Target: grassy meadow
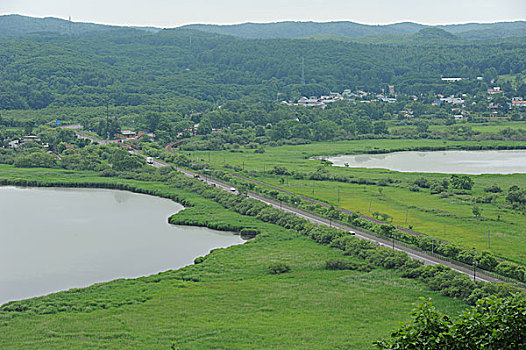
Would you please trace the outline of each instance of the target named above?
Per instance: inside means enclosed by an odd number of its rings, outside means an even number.
[[[4,305],[0,310],[0,349],[91,349],[95,348],[116,349],[130,348],[149,349],[200,349],[372,349],[372,341],[385,336],[401,322],[409,319],[409,312],[422,297],[431,298],[441,311],[453,316],[465,308],[465,303],[431,291],[419,281],[401,278],[398,271],[376,268],[369,272],[325,270],[325,260],[335,257],[343,257],[352,261],[357,258],[344,257],[342,251],[318,244],[296,232],[227,210],[218,204],[190,192],[160,183],[98,177],[96,173],[43,169],[17,169],[10,166],[0,166],[0,179],[38,181],[40,185],[81,186],[85,184],[105,186],[114,184],[178,199],[192,206],[175,215],[177,220],[203,222],[210,226],[221,222],[232,226],[257,228],[262,234],[244,244],[214,251],[200,264],[139,279],[119,280]],[[269,275],[268,265],[273,262],[283,262],[291,266],[291,272],[279,275]]]

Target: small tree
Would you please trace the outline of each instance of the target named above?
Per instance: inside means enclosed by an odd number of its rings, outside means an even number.
[[[477,217],[480,217],[481,215],[481,209],[477,206],[473,206],[472,211],[473,215]]]
[[[467,190],[471,190],[474,184],[473,180],[468,176],[464,175],[452,175],[451,178],[451,183],[454,189]]]

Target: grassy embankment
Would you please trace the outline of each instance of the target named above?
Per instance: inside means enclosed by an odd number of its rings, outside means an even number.
[[[526,123],[523,121],[502,121],[499,120],[482,123],[473,123],[461,122],[454,125],[470,127],[473,132],[487,133],[497,133],[505,129],[511,128],[514,129],[526,129]],[[435,131],[446,132],[452,126],[444,125],[430,125],[429,128],[430,131]],[[416,135],[418,133],[416,125],[412,126],[402,125],[394,125],[389,127],[389,130],[392,131],[400,129],[405,129],[409,128],[414,130]]]
[[[331,181],[296,180],[291,176],[272,175],[267,172],[277,165],[286,167],[290,171],[308,173],[316,170],[323,163],[318,160],[308,160],[310,156],[374,152],[381,150],[401,150],[415,147],[446,148],[456,149],[483,146],[488,148],[525,146],[524,142],[497,141],[479,142],[457,142],[437,140],[362,140],[333,143],[318,143],[296,146],[267,147],[265,153],[259,155],[252,150],[241,149],[242,152],[219,151],[215,152],[204,151],[187,153],[193,158],[208,162],[209,156],[211,166],[215,168],[223,168],[227,165],[242,168],[244,163],[245,175],[293,192],[330,203],[334,205],[370,216],[375,212],[384,213],[390,215],[394,224],[406,227],[412,226],[413,230],[424,233],[436,238],[479,250],[489,250],[498,256],[520,263],[526,251],[525,233],[526,219],[522,212],[510,209],[505,200],[505,194],[510,186],[515,185],[526,188],[526,175],[517,174],[509,175],[487,175],[471,176],[475,183],[471,196],[465,195],[454,195],[444,198],[430,194],[428,189],[423,189],[419,192],[409,191],[410,183],[423,176],[432,181],[450,176],[443,174],[403,173],[380,169],[367,169],[335,167],[327,168],[333,174],[368,180],[390,179],[395,182],[386,186],[356,184]],[[474,216],[472,210],[474,204],[471,197],[485,196],[484,188],[497,184],[505,191],[499,195],[495,203],[485,204],[479,203],[475,204],[483,210],[480,219]],[[488,230],[491,230],[491,250],[488,246]],[[340,191],[340,201],[338,204],[338,187]]]
[[[225,227],[255,227],[262,233],[246,244],[213,251],[203,263],[138,279],[114,281],[17,303],[23,312],[0,312],[0,348],[7,349],[107,348],[112,349],[132,348],[169,349],[174,342],[182,349],[226,348],[231,349],[262,348],[301,348],[324,349],[347,348],[357,349],[370,348],[372,340],[385,336],[402,321],[409,318],[408,313],[420,296],[431,297],[440,310],[451,315],[457,314],[466,306],[461,302],[432,292],[415,280],[402,279],[396,271],[377,268],[368,273],[353,271],[328,271],[323,268],[328,258],[343,256],[341,251],[318,244],[292,231],[226,210],[218,204],[186,191],[158,183],[98,177],[96,173],[40,169],[17,169],[10,166],[0,166],[0,179],[23,179],[49,185],[58,184],[124,187],[174,198],[194,205],[174,216],[180,222],[194,222]],[[270,276],[267,269],[268,263],[282,260],[291,266],[291,273]]]

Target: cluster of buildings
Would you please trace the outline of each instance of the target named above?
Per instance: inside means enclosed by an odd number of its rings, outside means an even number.
[[[24,136],[21,140],[17,139],[13,140],[8,143],[8,148],[13,149],[15,149],[19,147],[24,144],[26,144],[30,142],[35,142],[39,144],[42,144],[42,140],[39,136],[31,135],[27,135],[29,136]],[[46,144],[43,144],[43,147],[47,148],[50,145]]]
[[[342,93],[332,92],[328,95],[318,97],[314,96],[308,97],[302,96],[296,103],[292,102],[282,101],[283,104],[310,107],[318,107],[325,108],[328,104],[344,100],[359,100],[363,103],[380,101],[387,103],[394,103],[398,100],[394,97],[389,97],[395,95],[394,86],[389,86],[389,95],[379,94],[375,95],[372,100],[370,97],[371,93],[360,90],[356,92],[353,92],[349,89],[344,90]]]
[[[301,97],[297,102],[295,105],[303,106],[308,107],[319,106],[323,108],[325,108],[328,104],[343,100],[345,98],[339,93],[332,93],[331,91],[330,95],[327,95],[319,97],[320,98],[313,96],[308,98],[306,97]]]
[[[129,130],[122,130],[121,132],[114,134],[115,139],[131,140],[135,140],[140,141],[144,136],[148,136],[152,138],[152,139],[156,136],[152,133],[149,133],[141,131],[137,133],[133,131]]]

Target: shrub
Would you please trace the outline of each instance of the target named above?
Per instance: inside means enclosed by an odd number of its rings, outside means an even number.
[[[331,258],[326,261],[326,269],[329,270],[351,270],[352,264],[351,262],[345,259],[341,258]]]
[[[206,259],[206,257],[202,256],[203,257],[198,257],[194,259],[194,264],[199,264],[205,261]]]
[[[494,184],[485,188],[484,189],[485,192],[497,193],[502,192],[502,189],[496,184]]]
[[[360,263],[352,262],[342,258],[331,258],[326,261],[326,270],[355,270],[365,272],[369,272],[374,268],[370,265],[365,263]]]
[[[286,273],[290,272],[291,269],[289,265],[283,262],[273,262],[275,263],[271,263],[268,267],[270,274],[279,274]]]
[[[415,185],[421,188],[428,188],[430,187],[430,183],[429,182],[426,178],[422,177],[421,177],[414,181],[414,183]]]

